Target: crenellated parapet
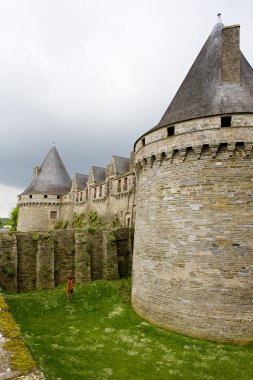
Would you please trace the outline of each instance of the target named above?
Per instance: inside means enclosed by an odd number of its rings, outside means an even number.
[[[135,150],[136,148],[135,168],[138,175],[142,169],[147,169],[164,163],[169,164],[176,164],[191,160],[207,159],[212,158],[216,159],[232,157],[240,152],[244,157],[248,157],[252,154],[253,138],[253,117],[250,113],[243,115],[235,115],[231,116],[231,125],[228,127],[221,127],[222,117],[217,116],[199,119],[176,124],[173,127],[174,134],[170,136],[166,135],[166,128],[162,128],[153,132],[148,133],[136,142]],[[167,130],[172,128],[168,126]]]
[[[246,159],[252,157],[252,152],[253,142],[245,141],[239,141],[237,142],[224,142],[216,144],[202,144],[198,146],[187,146],[187,148],[182,147],[178,149],[177,147],[171,151],[154,153],[150,156],[145,156],[141,159],[139,159],[135,166],[136,173],[140,174],[142,170],[146,170],[154,166],[158,167],[166,163],[172,165],[194,160],[215,159],[223,159],[236,157],[239,155]]]

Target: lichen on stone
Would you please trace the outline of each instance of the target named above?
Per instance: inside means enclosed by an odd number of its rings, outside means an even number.
[[[11,352],[10,356],[11,366],[12,370],[24,372],[29,371],[35,368],[35,363],[25,345],[22,340],[20,336],[20,331],[16,323],[11,314],[8,310],[8,307],[2,295],[0,295],[0,330],[1,332],[7,340],[3,346],[3,349]]]
[[[0,326],[0,328],[3,332],[4,336],[10,339],[20,338],[20,332],[14,320],[11,315],[8,311],[4,310],[5,311],[1,311]]]
[[[21,339],[14,339],[9,341],[4,344],[4,349],[12,351],[13,353],[11,357],[11,366],[13,370],[18,371],[29,371],[35,368],[35,363],[25,346]]]

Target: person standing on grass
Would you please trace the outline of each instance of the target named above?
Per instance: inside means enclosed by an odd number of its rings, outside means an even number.
[[[69,276],[67,280],[66,295],[67,301],[69,298],[70,294],[73,294],[74,288],[74,276],[72,275],[70,276]]]

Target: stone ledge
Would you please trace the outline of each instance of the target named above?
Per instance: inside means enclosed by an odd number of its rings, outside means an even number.
[[[8,310],[8,306],[5,301],[3,296],[0,293],[0,379],[3,380],[11,379],[36,380],[45,380],[44,375],[37,370],[34,361],[24,343],[20,335],[19,329],[11,314]]]

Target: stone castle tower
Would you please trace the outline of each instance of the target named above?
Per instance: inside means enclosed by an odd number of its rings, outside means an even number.
[[[219,21],[215,26],[174,98],[158,125],[139,138],[135,145],[135,159],[137,179],[137,187],[132,301],[135,309],[141,316],[158,325],[187,335],[215,340],[245,343],[253,340],[253,127],[253,70],[239,49],[239,25],[226,27]]]
[[[36,167],[34,170],[34,176],[31,184],[19,197],[19,213],[17,230],[20,231],[44,230],[51,229],[54,222],[60,217],[62,201],[62,196],[68,194],[71,188],[71,180],[55,146],[53,146],[47,155],[40,168]]]

